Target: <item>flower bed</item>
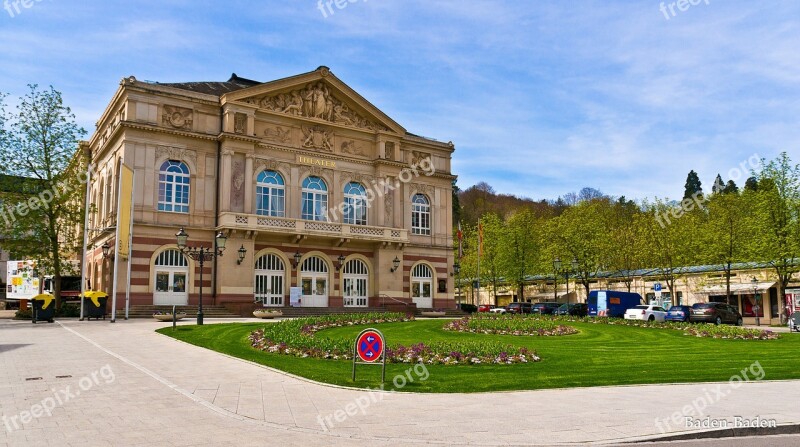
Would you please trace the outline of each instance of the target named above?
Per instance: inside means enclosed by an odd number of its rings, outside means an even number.
[[[559,324],[554,320],[527,317],[522,315],[477,314],[447,323],[443,329],[449,331],[501,335],[532,336],[557,336],[574,334],[578,332],[574,327]]]
[[[577,322],[595,324],[621,325],[637,327],[682,330],[687,335],[699,337],[729,339],[752,340],[773,340],[779,338],[779,334],[769,330],[754,329],[725,325],[717,325],[705,323],[677,322],[662,322],[635,320],[628,320],[620,318],[598,317],[558,316],[548,315],[544,316],[529,316],[530,319],[556,322]]]
[[[410,321],[414,318],[401,313],[370,313],[368,314],[336,315],[314,318],[306,318],[282,321],[251,333],[249,339],[253,347],[266,352],[304,357],[338,360],[352,360],[353,352],[353,342],[349,340],[327,338],[314,335],[319,331],[327,328],[347,326]],[[386,359],[388,363],[419,363],[449,365],[505,364],[536,362],[541,360],[535,353],[525,348],[519,348],[495,342],[465,342],[463,343],[420,343],[409,346],[399,345],[390,345],[386,347]]]

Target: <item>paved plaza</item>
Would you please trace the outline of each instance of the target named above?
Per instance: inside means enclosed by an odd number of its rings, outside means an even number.
[[[304,446],[355,445],[540,445],[598,443],[611,444],[661,435],[661,429],[671,434],[687,430],[681,425],[657,424],[700,397],[707,395],[716,385],[704,384],[614,387],[473,394],[439,394],[371,393],[318,384],[181,342],[153,332],[164,323],[147,320],[79,322],[75,320],[33,325],[29,322],[0,319],[0,447],[23,445],[155,445],[178,446],[215,445],[300,445]],[[797,392],[799,381],[749,382],[708,406],[703,412],[712,418],[750,418],[775,419],[778,424],[800,423],[800,408],[787,402],[787,392]]]

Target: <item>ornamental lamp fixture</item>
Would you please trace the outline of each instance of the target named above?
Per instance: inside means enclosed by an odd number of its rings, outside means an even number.
[[[458,275],[460,272],[460,264],[457,262],[455,262],[453,266],[453,270],[456,275]]]
[[[246,250],[243,245],[242,245],[238,251],[238,254],[237,265],[240,265],[243,261],[246,255]]]
[[[108,242],[106,241],[101,247],[102,251],[102,255],[104,259],[109,257],[110,248],[111,248]]]
[[[294,257],[293,267],[296,268],[297,268],[302,257],[302,254],[298,251],[295,252]]]
[[[338,262],[337,267],[337,271],[339,271],[342,269],[345,259],[346,259],[344,255],[342,254],[341,253],[337,259]]]
[[[217,251],[220,254],[225,250],[228,237],[221,231],[216,235],[215,240]]]
[[[176,232],[177,245],[180,250],[183,251],[187,246],[188,235],[183,227],[182,226],[177,234]]]

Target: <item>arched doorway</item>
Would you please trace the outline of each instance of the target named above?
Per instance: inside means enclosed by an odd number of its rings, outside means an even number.
[[[320,257],[316,256],[312,256],[303,261],[300,272],[300,281],[302,293],[301,304],[302,307],[328,307],[328,268],[327,263]]]
[[[187,259],[180,251],[173,249],[169,249],[160,253],[155,261],[154,267],[154,288],[153,305],[184,305],[188,304],[188,298],[187,287],[189,275],[189,267]]]
[[[284,306],[284,286],[285,270],[284,263],[280,257],[274,254],[266,254],[258,258],[255,265],[255,284],[254,289],[255,301],[261,301],[264,306]]]
[[[369,275],[368,268],[365,262],[359,259],[352,259],[346,263],[343,269],[343,303],[345,307],[366,307],[368,304],[368,285]]]
[[[428,309],[433,307],[432,291],[433,273],[430,267],[426,264],[418,264],[412,269],[411,285],[412,301],[417,304],[417,308],[423,308]]]

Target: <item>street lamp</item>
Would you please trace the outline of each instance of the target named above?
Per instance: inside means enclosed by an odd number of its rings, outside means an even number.
[[[192,259],[199,262],[200,270],[199,304],[197,315],[197,325],[203,325],[203,268],[204,262],[212,260],[216,257],[221,257],[225,248],[227,241],[227,236],[221,231],[215,236],[215,248],[197,247],[193,247],[187,246],[188,235],[182,226],[176,235],[177,245],[181,252]],[[243,247],[238,251],[242,254]]]
[[[102,255],[104,259],[109,257],[110,247],[110,246],[107,241],[101,246],[102,251]]]
[[[460,265],[458,261],[456,261],[453,266],[453,270],[455,275],[456,275],[456,282],[458,298],[457,302],[459,305],[459,309],[460,307],[460,300],[461,296],[460,291]]]
[[[569,296],[569,274],[577,271],[579,264],[576,258],[573,258],[570,265],[570,268],[565,268],[564,267],[562,271],[563,264],[559,257],[556,257],[553,262],[554,269],[556,278],[554,287],[556,290],[556,302],[558,301],[557,296],[557,278],[559,274],[563,274],[565,279],[566,289],[566,301],[568,304]]]
[[[759,311],[760,311],[758,291],[758,280],[755,276],[751,278],[751,283],[753,288],[755,305],[754,310],[756,321],[756,325],[760,327],[760,322]]]

